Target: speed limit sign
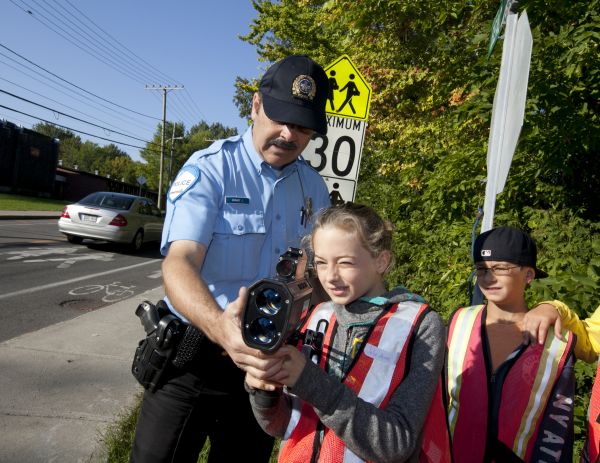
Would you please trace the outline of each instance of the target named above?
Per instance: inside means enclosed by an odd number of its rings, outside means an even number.
[[[328,127],[327,135],[315,134],[301,155],[325,178],[333,203],[353,201],[355,196],[366,126],[366,121],[353,119],[327,115]]]

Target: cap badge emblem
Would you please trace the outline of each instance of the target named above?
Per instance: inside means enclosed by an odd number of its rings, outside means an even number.
[[[292,93],[294,97],[309,101],[313,100],[316,94],[316,84],[313,78],[309,76],[305,75],[298,75],[294,80],[292,86]]]
[[[483,249],[485,250],[481,250],[481,256],[484,257],[490,257],[492,255],[492,251],[491,250],[487,250]]]

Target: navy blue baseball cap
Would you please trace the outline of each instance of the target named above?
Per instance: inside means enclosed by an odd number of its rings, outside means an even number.
[[[293,124],[311,129],[323,135],[327,133],[327,123],[325,111],[329,84],[327,76],[322,67],[305,55],[291,55],[273,64],[266,72],[260,82],[259,90],[262,96],[263,107],[267,116],[274,121]]]
[[[511,227],[503,226],[492,229],[481,234],[476,238],[474,246],[474,262],[489,261],[504,261],[514,263],[518,265],[531,267],[535,269],[535,278],[544,278],[549,275],[537,267],[537,248],[535,243],[531,237],[527,234],[518,229]]]

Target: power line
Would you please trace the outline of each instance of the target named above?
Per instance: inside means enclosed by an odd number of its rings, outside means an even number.
[[[75,129],[32,115],[0,104],[0,107],[32,118],[67,130],[96,138],[120,145],[136,148],[156,153],[159,153],[159,151],[122,142],[121,142],[104,137],[96,135],[90,133]]]
[[[120,47],[128,51],[129,56],[103,38],[74,14],[55,0],[56,4],[81,24],[95,36],[100,38],[104,43],[100,43],[91,37],[80,27],[64,15],[57,11],[51,12],[36,0],[31,0],[55,19],[61,22],[60,26],[39,11],[33,8],[24,0],[18,0],[30,9],[23,8],[12,0],[10,0],[16,7],[27,13],[40,23],[83,51],[102,62],[123,75],[139,83],[153,79],[148,79],[148,72],[141,66],[136,64],[135,75],[132,71],[132,61],[145,63],[148,67],[157,70],[160,74],[166,75],[142,59],[101,28],[67,0],[68,5]],[[173,108],[177,114],[185,107],[175,103]],[[185,95],[194,106],[199,107],[187,91]],[[70,23],[78,30],[71,29],[67,31]],[[192,116],[190,126],[195,121],[197,116]],[[86,49],[81,47],[88,42],[93,48],[89,49],[89,45],[85,45]],[[125,62],[117,55],[121,55],[127,58]],[[199,109],[196,111],[206,119]],[[178,82],[174,79],[169,78],[168,80]],[[72,41],[69,37],[73,38],[76,42]],[[53,24],[53,28],[47,23]],[[194,114],[193,111],[187,114]],[[124,67],[120,64],[124,62]],[[46,22],[39,19],[43,18]]]
[[[130,53],[131,56],[155,70],[163,76],[159,80],[164,80],[174,82],[178,85],[182,85],[181,83],[169,76],[165,74],[161,71],[140,57],[120,42],[99,26],[68,0],[65,0],[67,4],[68,4],[99,30],[112,40],[115,43]]]
[[[107,50],[105,46],[100,46],[96,43],[77,25],[56,10],[50,10],[36,0],[31,0],[42,10],[46,12],[48,15],[56,20],[58,24],[47,16],[45,16],[38,10],[33,14],[38,14],[48,21],[63,32],[83,46],[86,46],[92,53],[97,54],[112,64],[118,67],[121,72],[126,73],[135,80],[139,79],[139,82],[143,82],[144,76],[137,75],[131,67],[131,63],[124,62],[122,58],[113,54],[111,50]],[[24,0],[19,0],[23,3],[27,5]]]
[[[0,63],[12,68],[25,75],[31,79],[36,81],[77,101],[84,104],[89,104],[51,85],[47,82],[44,82],[24,72],[17,69],[4,61],[0,60]],[[101,106],[121,116],[127,116],[123,113],[121,113],[115,109],[105,105],[100,102],[97,102],[86,95],[79,93],[72,89],[71,89],[60,82],[49,81],[60,86],[77,95],[89,100],[92,104]],[[26,68],[24,64],[18,62],[12,58],[9,57],[0,52],[0,56],[3,56],[32,72],[45,78],[47,78],[33,69]],[[131,118],[126,119],[112,115],[116,118],[131,124],[136,125],[145,130],[147,128],[135,123]],[[101,109],[97,109],[102,113],[109,114]]]
[[[143,80],[147,80],[149,75],[148,71],[139,66],[139,64],[126,55],[119,49],[109,43],[93,29],[86,24],[79,18],[70,11],[65,8],[61,3],[55,0],[54,2],[58,7],[66,12],[70,16],[74,18],[75,22],[68,17],[55,10],[58,14],[79,31],[82,37],[93,46],[106,51],[110,57],[119,62],[119,65],[123,65],[128,69],[134,68]],[[90,33],[99,38],[100,40],[94,39],[90,34]],[[80,23],[86,30],[79,26]]]
[[[4,81],[14,86],[31,93],[35,95],[50,101],[61,105],[67,108],[85,116],[105,124],[111,127],[115,128],[117,127],[92,115],[86,113],[75,108],[53,99],[47,96],[16,83],[0,76],[0,80]]]
[[[76,47],[110,67],[114,70],[128,77],[141,83],[144,80],[138,80],[137,78],[127,74],[127,72],[114,66],[114,65],[107,61],[103,58],[96,55],[80,45],[74,36],[72,41],[68,36],[73,36],[64,30],[61,26],[56,26],[53,22],[48,20],[44,15],[34,8],[27,4],[24,0],[19,0],[30,9],[25,9],[15,4],[14,0],[8,0],[27,13],[34,19],[63,38]],[[57,28],[67,34],[67,36],[55,29]],[[54,28],[46,23],[49,22],[56,27]],[[48,22],[43,21],[37,17],[39,16]]]
[[[4,45],[0,43],[0,47],[1,47],[12,53],[25,61],[49,74],[58,79],[80,90],[101,100],[120,108],[144,117],[149,118],[156,120],[161,120],[153,116],[150,116],[125,107],[104,98],[77,85],[63,78],[39,65],[30,60],[18,53]]]
[[[0,93],[3,93],[15,98],[56,113],[87,124],[96,127],[130,138],[149,144],[157,145],[157,143],[149,141],[143,139],[128,135],[124,133],[114,130],[108,128],[85,120],[65,113],[60,111],[32,101],[9,92],[4,90],[0,89]]]

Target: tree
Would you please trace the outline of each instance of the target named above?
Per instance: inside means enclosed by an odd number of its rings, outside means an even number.
[[[184,125],[180,123],[175,124],[175,138],[184,138],[174,142],[173,155],[172,175],[174,176],[193,152],[206,148],[215,140],[226,138],[236,134],[237,130],[233,128],[228,128],[219,123],[209,124],[202,121],[195,125],[186,133]],[[160,165],[160,152],[162,128],[162,124],[158,124],[156,131],[151,142],[146,145],[145,149],[141,151],[141,156],[147,162],[140,167],[140,173],[146,177],[150,189],[158,189]],[[164,170],[163,185],[163,194],[168,188],[168,169],[170,161],[170,147],[173,131],[173,123],[167,123],[165,130],[168,140],[165,144],[163,166]]]
[[[389,276],[391,284],[402,283],[422,294],[444,316],[460,305],[468,304],[468,280],[471,264],[471,235],[478,206],[483,204],[486,174],[486,155],[492,104],[499,71],[502,43],[498,43],[490,59],[486,57],[491,24],[500,3],[496,0],[445,1],[435,0],[383,0],[375,2],[308,0],[252,1],[258,15],[242,39],[254,45],[261,59],[271,63],[289,54],[306,53],[324,66],[343,54],[348,54],[373,88],[369,125],[367,130],[356,201],[372,205],[395,224],[396,266]],[[504,192],[497,199],[495,223],[516,225],[532,233],[540,245],[539,259],[553,277],[546,283],[536,283],[530,294],[530,302],[557,295],[584,316],[596,307],[600,278],[600,263],[597,258],[600,206],[596,193],[600,191],[599,120],[600,69],[598,0],[523,0],[518,3],[519,11],[527,10],[534,41],[524,126]],[[235,101],[242,117],[248,116],[250,98],[261,76],[238,77]],[[579,426],[583,419],[584,406],[576,411]],[[579,404],[585,403],[585,396],[579,396]],[[586,382],[582,372],[577,381]]]

